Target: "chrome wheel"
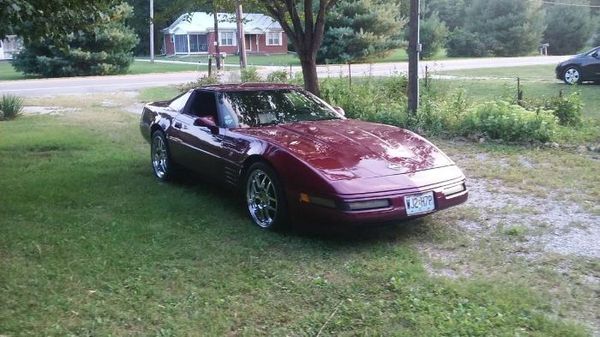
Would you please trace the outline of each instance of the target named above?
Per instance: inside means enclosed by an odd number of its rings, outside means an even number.
[[[152,148],[152,163],[155,175],[160,179],[164,179],[168,173],[168,156],[167,147],[163,137],[161,134],[158,134],[153,137]]]
[[[570,84],[575,84],[580,82],[580,74],[578,69],[574,68],[569,68],[565,71],[564,75],[564,79],[565,83]]]
[[[271,228],[275,223],[278,213],[278,199],[276,183],[266,172],[259,168],[256,168],[249,173],[246,185],[246,196],[249,214],[254,222],[256,224],[262,228]]]

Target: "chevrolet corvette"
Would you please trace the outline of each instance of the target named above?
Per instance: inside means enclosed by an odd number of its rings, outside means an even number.
[[[150,145],[150,162],[154,174],[159,181],[167,181],[184,171],[193,172],[213,181],[241,189],[250,220],[262,229],[274,229],[294,221],[308,221],[321,224],[367,224],[389,222],[419,217],[463,203],[469,198],[464,174],[443,152],[427,140],[411,131],[393,126],[345,118],[342,108],[333,107],[321,99],[298,87],[285,84],[249,83],[214,85],[193,89],[171,100],[149,103],[143,109],[140,124],[141,133]]]

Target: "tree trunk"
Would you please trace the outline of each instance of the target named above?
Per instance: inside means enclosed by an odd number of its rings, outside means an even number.
[[[304,81],[304,85],[305,89],[319,97],[320,95],[319,85],[316,66],[316,55],[307,55],[303,53],[299,53],[298,55],[300,59]]]

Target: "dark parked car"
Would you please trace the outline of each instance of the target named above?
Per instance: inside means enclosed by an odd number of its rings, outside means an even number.
[[[334,108],[315,96],[294,85],[258,84],[220,85],[197,88],[168,101],[150,103],[144,107],[140,125],[142,134],[151,144],[151,162],[155,176],[160,180],[167,180],[173,177],[178,166],[188,168],[209,179],[242,188],[250,220],[262,228],[274,228],[296,219],[326,224],[331,223],[363,224],[418,217],[465,202],[468,194],[463,173],[445,154],[427,140],[412,132],[392,126],[346,119],[340,108]]]
[[[566,84],[578,84],[587,81],[600,81],[600,47],[597,47],[587,52],[577,55],[574,57],[558,64],[555,70],[557,79],[563,80]]]

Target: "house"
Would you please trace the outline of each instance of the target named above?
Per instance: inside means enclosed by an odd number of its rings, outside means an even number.
[[[202,12],[195,12],[182,15],[168,27],[162,30],[164,35],[163,54],[170,55],[186,55],[209,54],[215,53],[215,41],[214,18],[213,14]],[[287,53],[287,37],[279,23],[270,17],[262,14],[248,13],[243,18],[246,52],[254,54],[280,54]],[[219,47],[221,53],[232,54],[238,54],[239,50],[237,38],[237,27],[235,14],[217,13],[219,29]]]
[[[22,40],[15,35],[7,35],[5,39],[0,41],[0,60],[12,59],[14,54],[17,54],[22,48]]]

